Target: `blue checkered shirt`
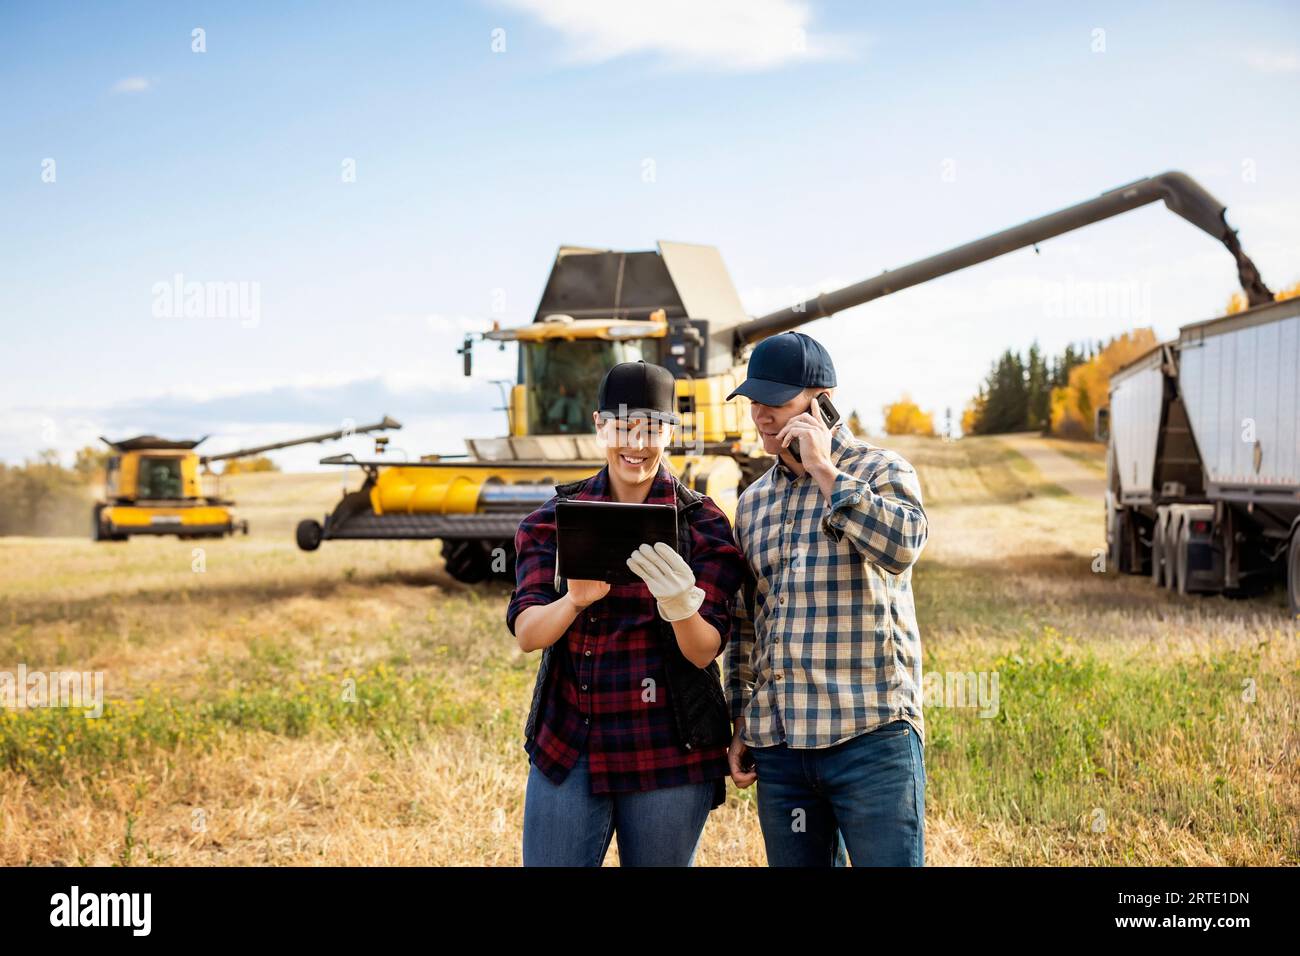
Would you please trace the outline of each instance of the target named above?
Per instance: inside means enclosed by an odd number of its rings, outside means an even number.
[[[737,541],[754,574],[756,586],[748,599],[742,590],[733,604],[733,636],[726,654],[726,685],[733,716],[746,719],[742,739],[752,747],[786,744],[797,749],[826,748],[899,719],[907,721],[924,741],[920,641],[911,586],[911,568],[926,542],[928,527],[916,471],[901,455],[857,439],[844,426],[832,429],[830,458],[839,471],[828,503],[812,475],[797,476],[780,460],[741,494],[734,526]]]

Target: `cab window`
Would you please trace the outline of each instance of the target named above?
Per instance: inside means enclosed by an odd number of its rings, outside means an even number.
[[[624,361],[652,360],[638,340],[613,341],[598,339],[581,340],[552,340],[524,344],[524,383],[528,390],[528,432],[537,435],[560,434],[594,434],[592,412],[596,410],[600,382],[611,367]]]
[[[183,490],[181,471],[181,460],[177,458],[153,458],[145,457],[140,460],[139,481],[139,496],[148,499],[172,499],[181,498]]]

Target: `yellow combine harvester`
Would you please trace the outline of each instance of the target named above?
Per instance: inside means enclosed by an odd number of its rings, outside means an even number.
[[[386,417],[380,423],[213,455],[201,455],[193,449],[207,439],[173,441],[149,435],[116,442],[101,438],[113,451],[106,464],[105,501],[95,503],[92,514],[92,541],[123,541],[134,535],[176,535],[181,538],[218,537],[249,530],[247,521],[235,521],[228,508],[235,503],[203,492],[203,477],[213,477],[207,467],[211,462],[245,457],[296,445],[333,440],[353,434],[400,428],[400,423]]]
[[[1264,292],[1257,271],[1241,251],[1220,204],[1185,174],[1168,173],[1129,184],[1084,202],[757,319],[747,316],[716,248],[661,241],[657,251],[622,252],[572,247],[560,248],[532,324],[482,334],[483,340],[518,343],[518,379],[507,400],[508,434],[503,437],[466,439],[469,455],[397,464],[345,455],[322,459],[323,464],[359,465],[366,473],[362,488],[347,494],[323,522],[305,519],[296,530],[299,547],[313,551],[325,539],[441,539],[448,573],[470,584],[494,576],[514,580],[513,538],[520,519],[551,497],[556,483],[590,475],[605,464],[590,417],[603,374],[616,363],[642,359],[668,367],[676,378],[681,443],[669,460],[680,480],[711,497],[732,518],[740,490],[770,466],[750,418],[748,401],[724,399],[745,377],[749,349],[761,339],[1155,201],[1221,240],[1237,259],[1240,280],[1252,302]],[[470,375],[473,335],[462,346],[465,375]]]

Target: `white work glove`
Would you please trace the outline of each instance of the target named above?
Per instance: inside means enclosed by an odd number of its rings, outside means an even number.
[[[659,615],[664,620],[670,622],[686,619],[694,615],[702,604],[705,596],[703,589],[695,585],[695,576],[689,565],[675,549],[662,541],[652,546],[643,543],[627,560],[628,566],[646,583],[651,594],[656,598]]]

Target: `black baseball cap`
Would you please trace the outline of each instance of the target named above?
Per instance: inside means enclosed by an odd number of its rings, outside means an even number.
[[[617,417],[620,413],[630,416],[645,416],[655,420],[680,424],[680,418],[676,412],[675,380],[671,372],[664,367],[639,360],[617,364],[608,371],[601,382],[598,393],[598,411],[602,417]]]
[[[753,349],[749,359],[746,380],[728,396],[727,401],[740,394],[764,405],[782,405],[808,387],[833,387],[837,385],[834,367],[830,355],[822,345],[804,333],[792,331],[779,334],[763,340]]]

